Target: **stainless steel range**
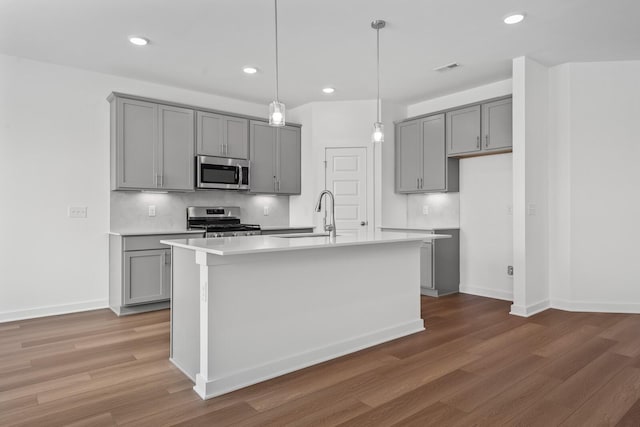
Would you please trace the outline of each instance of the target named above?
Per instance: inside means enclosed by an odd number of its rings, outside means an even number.
[[[261,234],[261,230],[259,225],[245,224],[240,224],[240,207],[187,207],[187,229],[192,230],[200,229],[205,231],[205,238],[256,235]]]

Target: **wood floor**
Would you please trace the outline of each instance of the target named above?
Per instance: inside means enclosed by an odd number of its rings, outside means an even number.
[[[168,361],[169,311],[164,311],[120,318],[105,310],[0,324],[0,425],[50,426],[171,425],[197,426],[334,425],[357,426],[500,426],[582,426],[599,425],[640,426],[640,315],[573,313],[549,310],[528,319],[510,316],[507,302],[465,295],[437,299],[423,298],[422,308],[428,331],[414,335],[203,402],[192,389],[192,383]]]

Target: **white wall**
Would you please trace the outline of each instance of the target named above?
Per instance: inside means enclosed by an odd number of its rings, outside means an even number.
[[[514,302],[511,309],[512,314],[528,316],[549,307],[548,252],[548,183],[549,107],[548,97],[549,89],[549,69],[527,57],[520,57],[513,60],[513,189],[514,241],[513,245],[514,259]]]
[[[551,223],[549,258],[552,306],[574,310],[628,312],[640,313],[640,267],[637,244],[640,238],[640,200],[637,189],[640,182],[638,117],[640,117],[640,61],[565,64],[551,70],[551,110],[554,114],[551,159],[550,205]]]
[[[511,154],[504,154],[460,160],[460,192],[432,195],[408,195],[407,222],[412,225],[431,226],[460,226],[460,256],[461,292],[510,300],[512,296],[512,278],[506,275],[506,266],[512,264],[512,217],[507,215],[507,205],[512,203],[511,183],[512,179]],[[508,79],[411,105],[407,109],[409,117],[418,116],[498,97],[507,96],[512,93],[512,80]],[[422,215],[422,205],[429,206],[429,216]]]
[[[290,197],[290,219],[292,224],[299,225],[305,225],[312,224],[319,227],[322,225],[322,215],[315,213],[313,209],[317,200],[318,193],[325,188],[325,171],[324,167],[325,149],[329,147],[365,147],[367,151],[367,163],[369,171],[373,171],[374,159],[374,149],[378,149],[371,141],[371,131],[376,115],[376,100],[367,100],[363,101],[351,101],[319,102],[307,104],[290,110],[291,120],[302,124],[304,130],[302,136],[302,168],[303,172],[302,195]],[[373,228],[372,218],[374,214],[374,174],[368,171],[367,187],[368,195],[367,199],[369,219]],[[385,132],[385,144],[393,144],[393,138]]]
[[[0,184],[2,191],[0,216],[0,321],[107,306],[108,284],[108,258],[106,234],[109,228],[109,110],[106,98],[112,90],[258,116],[266,115],[266,106],[186,90],[13,57],[0,55]],[[88,206],[88,219],[67,219],[67,208],[70,204]]]
[[[461,292],[513,301],[513,277],[507,275],[507,266],[513,264],[512,165],[513,161],[511,153],[493,155],[463,159],[460,164],[460,237],[461,241],[460,268],[460,286]]]

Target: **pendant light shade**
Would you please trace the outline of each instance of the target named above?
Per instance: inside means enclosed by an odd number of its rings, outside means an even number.
[[[376,34],[377,68],[377,119],[373,126],[372,139],[374,143],[384,142],[384,127],[382,123],[381,112],[380,83],[380,52],[379,33],[380,29],[384,28],[387,23],[383,20],[376,20],[371,23],[371,27],[376,30]]]
[[[280,127],[285,125],[285,105],[279,101],[279,78],[278,55],[278,23],[277,0],[274,0],[275,30],[275,100],[269,104],[269,125],[273,126]]]
[[[269,124],[272,126],[285,126],[285,105],[277,101],[274,101],[269,104]]]
[[[374,143],[384,142],[384,127],[382,123],[380,122],[375,122],[373,127],[372,140]]]

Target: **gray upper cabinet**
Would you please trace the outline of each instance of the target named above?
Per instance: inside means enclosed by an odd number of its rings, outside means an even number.
[[[396,192],[418,192],[422,175],[422,157],[421,153],[422,140],[420,134],[420,120],[415,120],[398,124],[396,130]]]
[[[448,154],[453,155],[464,154],[478,152],[481,150],[481,107],[478,105],[446,113],[447,144]]]
[[[193,110],[114,96],[110,98],[111,106],[111,186],[113,190],[146,190],[193,191],[194,145],[194,114]]]
[[[116,99],[111,106],[111,117],[112,159],[111,164],[115,171],[112,170],[112,188],[120,189],[156,188],[157,167],[155,153],[157,149],[158,117],[158,104],[126,99]]]
[[[422,129],[422,167],[423,175],[420,188],[423,191],[447,191],[447,160],[445,142],[445,116],[442,114],[434,116],[428,117],[421,121]]]
[[[287,194],[300,194],[301,156],[301,139],[300,128],[288,126],[279,128],[270,126],[266,122],[250,121],[250,158],[251,166],[250,193]]]
[[[458,159],[447,159],[445,143],[445,114],[440,114],[398,124],[396,128],[396,193],[416,193],[437,192],[458,191]]]
[[[159,141],[158,145],[160,152],[158,157],[159,165],[159,187],[165,190],[189,191],[194,189],[194,150],[193,146],[194,136],[194,111],[189,109],[159,105]]]
[[[488,103],[482,105],[482,127],[483,139],[482,150],[485,151],[510,149],[512,146],[512,99],[506,99]]]
[[[248,158],[248,120],[246,119],[206,112],[198,111],[196,115],[197,119],[196,136],[196,147],[197,155],[204,155],[244,159]]]
[[[278,163],[276,168],[279,172],[277,178],[277,192],[280,194],[301,194],[301,133],[300,128],[294,127],[283,127],[277,129],[278,136],[277,153],[277,161]]]
[[[250,191],[254,193],[275,193],[276,189],[276,178],[275,174],[276,154],[276,129],[263,122],[251,121],[250,126]]]

